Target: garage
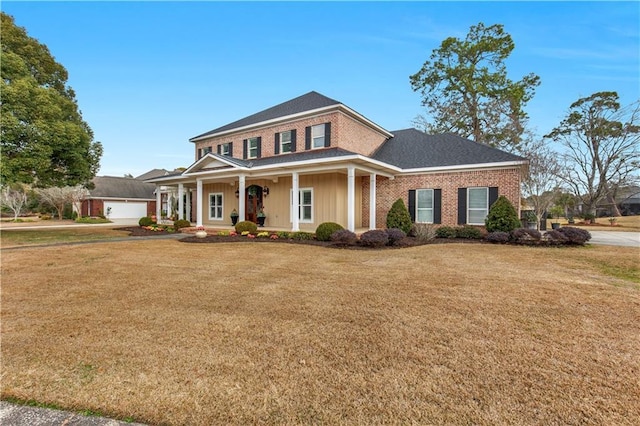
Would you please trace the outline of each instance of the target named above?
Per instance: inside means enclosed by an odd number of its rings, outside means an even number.
[[[147,215],[147,202],[142,202],[110,201],[104,201],[104,210],[109,219],[138,219]]]

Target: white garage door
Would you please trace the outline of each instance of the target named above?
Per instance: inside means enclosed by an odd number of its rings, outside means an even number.
[[[110,202],[104,201],[105,216],[108,212],[108,219],[138,219],[147,215],[147,202]]]

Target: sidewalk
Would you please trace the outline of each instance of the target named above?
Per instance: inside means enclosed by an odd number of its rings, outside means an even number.
[[[0,401],[0,425],[5,426],[110,426],[120,426],[131,425],[144,426],[143,424],[137,423],[130,423],[101,417],[91,416],[86,416],[75,413],[45,408],[32,407],[13,404],[5,401]]]

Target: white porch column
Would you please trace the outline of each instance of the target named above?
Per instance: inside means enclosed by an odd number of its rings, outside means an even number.
[[[292,206],[291,211],[292,227],[292,231],[296,232],[299,231],[299,176],[297,172],[292,172]]]
[[[355,166],[348,166],[348,176],[347,207],[347,229],[352,232],[355,232]]]
[[[187,220],[191,221],[191,213],[192,195],[192,191],[189,187],[186,192],[186,216]]]
[[[370,201],[369,208],[369,229],[372,230],[376,229],[376,174],[372,173],[370,176],[370,192],[369,197]]]
[[[196,226],[202,226],[203,222],[202,223],[203,197],[203,193],[202,195],[203,187],[202,180],[198,179],[197,178],[196,203],[196,210],[197,208],[196,216]]]
[[[160,221],[161,217],[161,187],[156,185],[156,213],[155,213],[157,222],[158,221]]]
[[[178,219],[180,220],[184,219],[184,187],[183,183],[179,183],[178,188]]]
[[[245,200],[246,202],[245,191],[246,191],[245,186],[246,180],[245,175],[240,175],[239,178],[239,189],[238,187],[239,193],[239,221],[243,221],[246,220],[246,211]]]

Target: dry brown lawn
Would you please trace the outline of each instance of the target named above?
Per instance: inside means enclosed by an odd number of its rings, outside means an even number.
[[[23,249],[2,252],[2,397],[37,401],[79,410],[90,409],[110,416],[163,425],[256,424],[555,424],[632,425],[640,418],[640,276],[637,249],[604,246],[558,249],[469,244],[431,245],[398,250],[358,251],[280,244],[189,244],[166,240]]]

